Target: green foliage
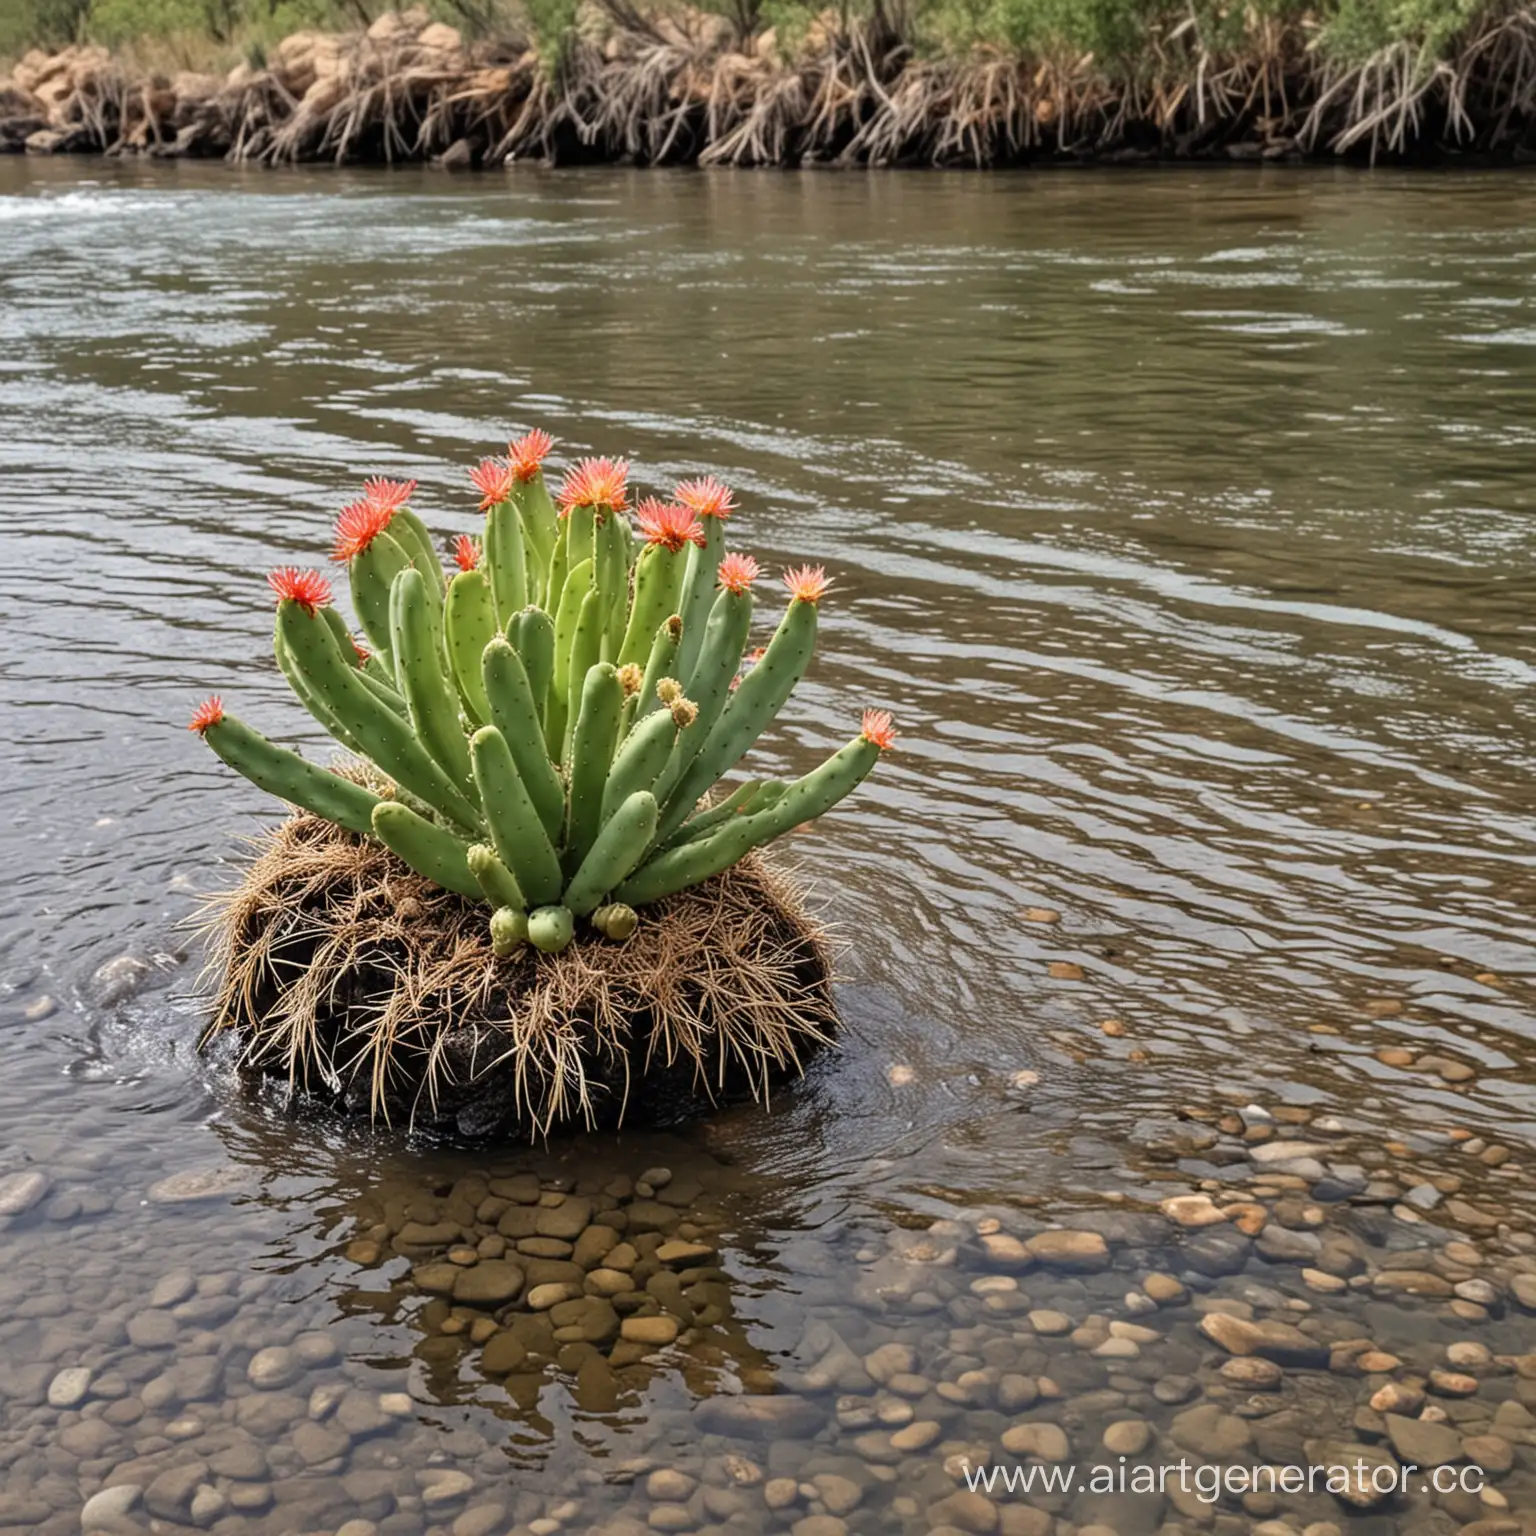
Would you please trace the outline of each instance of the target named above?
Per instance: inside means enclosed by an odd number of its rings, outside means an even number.
[[[558,515],[538,467],[550,441],[531,433],[505,465],[488,460],[473,473],[486,515],[482,541],[457,540],[458,573],[447,583],[427,529],[404,502],[414,485],[372,482],[336,523],[336,558],[345,559],[353,607],[373,650],[356,645],[318,572],[276,571],[275,660],[302,705],[340,745],[372,766],[365,784],[305,761],[208,701],[192,722],[214,753],[257,785],[355,834],[378,839],[422,876],[485,907],[494,953],[505,956],[525,942],[555,953],[571,942],[578,919],[617,942],[634,929],[634,911],[720,874],[752,850],[823,814],[860,784],[891,741],[890,716],[866,711],[859,735],[800,781],[749,783],[715,806],[700,807],[771,725],[805,672],[814,650],[825,573],[807,568],[785,574],[792,598],[769,643],[745,673],[757,564],[723,548],[730,493],[708,480],[677,488],[681,504],[643,503],[635,517],[646,543],[637,550],[627,512],[626,465],[594,459],[571,473]]]
[[[703,0],[703,8],[725,17],[743,40],[773,29],[781,54],[792,55],[812,27],[830,12],[843,27],[873,23],[877,31],[903,38],[923,55],[944,56],[984,46],[1037,58],[1076,60],[1088,56],[1111,78],[1124,78],[1150,66],[1175,33],[1186,50],[1238,50],[1260,22],[1275,19],[1298,30],[1305,21],[1322,57],[1355,63],[1387,47],[1407,45],[1425,66],[1446,53],[1469,27],[1506,9],[1508,0],[1228,0],[847,0],[830,7],[817,0]],[[33,45],[56,46],[82,36],[114,46],[150,40],[198,38],[259,53],[285,35],[301,29],[352,30],[386,9],[391,0],[0,0],[0,55],[16,54]],[[547,69],[556,71],[577,36],[598,38],[606,25],[647,4],[621,0],[427,0],[427,11],[474,36],[530,28]]]
[[[34,46],[52,47],[66,44],[75,38],[91,0],[5,0],[0,5],[0,57],[17,55]]]
[[[92,0],[85,22],[86,31],[94,39],[112,46],[147,38],[163,38],[181,35],[202,35],[226,42],[241,18],[239,0]]]
[[[1489,0],[1334,0],[1326,11],[1322,43],[1329,55],[1346,61],[1357,61],[1390,46],[1405,43],[1417,50],[1424,64],[1444,55],[1456,38],[1471,22],[1495,9]]]

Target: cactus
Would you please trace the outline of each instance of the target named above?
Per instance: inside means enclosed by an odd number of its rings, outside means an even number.
[[[280,669],[304,707],[333,738],[377,770],[378,793],[271,742],[208,699],[191,724],[223,761],[267,791],[358,836],[377,838],[419,874],[486,911],[491,954],[504,959],[526,944],[557,954],[583,929],[618,943],[631,936],[650,905],[719,873],[753,849],[821,814],[859,785],[894,738],[888,714],[866,710],[861,735],[798,781],[754,780],[706,803],[780,711],[812,657],[825,572],[807,566],[785,573],[791,601],[766,649],[748,654],[757,563],[724,549],[724,521],[735,503],[717,480],[685,481],[669,503],[649,497],[630,512],[624,461],[583,460],[550,498],[540,467],[552,443],[535,431],[471,471],[485,523],[454,542],[458,573],[448,580],[426,527],[408,504],[415,482],[371,481],[337,519],[333,558],[346,565],[353,605],[372,654],[355,642],[319,573],[284,567],[268,579],[278,599],[273,644]]]

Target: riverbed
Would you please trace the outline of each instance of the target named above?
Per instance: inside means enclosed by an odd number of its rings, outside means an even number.
[[[386,1536],[676,1532],[1052,1532],[1521,1531],[1536,1513],[1536,718],[1530,403],[1536,376],[1536,233],[1524,178],[1283,170],[966,176],[521,171],[482,176],[0,161],[0,779],[8,812],[0,841],[0,1532],[175,1529]],[[775,1102],[669,1131],[480,1150],[331,1122],[197,1057],[200,951],[189,926],[275,808],[182,729],[206,692],[289,743],[321,746],[271,665],[267,568],[324,563],[331,519],[366,473],[418,478],[418,508],[444,538],[476,526],[466,466],[533,425],[555,434],[555,460],[623,453],[643,490],[713,471],[737,488],[732,542],[765,564],[826,563],[820,658],[760,756],[764,771],[804,771],[875,705],[894,710],[902,738],[858,796],[785,846],[841,944],[842,1045]],[[631,1248],[639,1310],[673,1319],[675,1337],[625,1356],[525,1329],[509,1354],[493,1309],[455,1304],[441,1267],[502,1263],[532,1241]],[[968,1489],[968,1466],[1327,1466],[1354,1456],[1455,1468],[1460,1485],[1365,1494]]]

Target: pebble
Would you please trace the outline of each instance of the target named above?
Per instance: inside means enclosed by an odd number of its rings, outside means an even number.
[[[1114,1422],[1105,1429],[1102,1438],[1103,1447],[1112,1454],[1133,1457],[1143,1453],[1152,1441],[1152,1428],[1146,1421],[1138,1419],[1128,1419]]]
[[[473,1477],[463,1471],[447,1469],[430,1469],[417,1473],[417,1482],[421,1489],[422,1502],[429,1508],[437,1508],[454,1502],[467,1496],[475,1486]]]
[[[58,1372],[50,1381],[47,1392],[47,1403],[56,1410],[73,1408],[85,1400],[89,1392],[93,1374],[89,1367],[69,1367]]]
[[[50,1189],[52,1183],[46,1173],[32,1168],[0,1177],[0,1217],[10,1217],[24,1214],[40,1202]]]
[[[294,1382],[300,1374],[300,1364],[293,1351],[280,1345],[260,1350],[253,1356],[247,1368],[247,1377],[251,1385],[262,1391],[276,1391]]]
[[[125,1483],[100,1490],[87,1499],[81,1510],[80,1521],[82,1530],[86,1532],[104,1528],[111,1529],[127,1519],[139,1505],[143,1494],[142,1485]]]

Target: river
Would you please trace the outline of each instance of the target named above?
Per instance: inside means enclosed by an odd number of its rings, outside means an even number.
[[[234,1533],[772,1531],[1152,1532],[1160,1525],[1439,1531],[1536,1510],[1536,1064],[1535,623],[1536,222],[1524,177],[1280,169],[1012,174],[236,172],[220,167],[0,160],[0,741],[0,1259],[0,1531],[76,1532],[182,1522]],[[714,471],[738,490],[732,540],[773,569],[806,558],[830,569],[819,660],[760,757],[773,771],[809,766],[873,703],[895,711],[902,739],[858,796],[788,848],[842,942],[842,1047],[781,1098],[688,1128],[484,1152],[330,1124],[197,1059],[199,953],[186,925],[275,808],[181,728],[208,691],[283,739],[319,745],[271,664],[267,568],[324,561],[331,518],[366,473],[419,478],[418,507],[445,536],[475,526],[466,466],[535,424],[555,434],[557,459],[623,453],[644,490]],[[561,1363],[499,1379],[390,1249],[401,1223],[525,1168],[580,1199],[651,1166],[669,1168],[677,1207],[717,1250],[711,1319],[613,1379]],[[1022,1423],[1064,1433],[1071,1459],[1318,1461],[1318,1441],[1403,1451],[1437,1429],[1489,1491],[1407,1489],[1367,1515],[1331,1495],[966,1494],[954,1459],[1057,1454]],[[1290,1346],[1231,1352],[1209,1317],[1302,1328],[1324,1358]],[[1256,1202],[1269,1223],[1160,1215],[1159,1202],[1185,1193]],[[742,1390],[792,1405],[762,1424],[717,1404]],[[1080,1252],[1010,1249],[1055,1226],[1079,1234]]]

